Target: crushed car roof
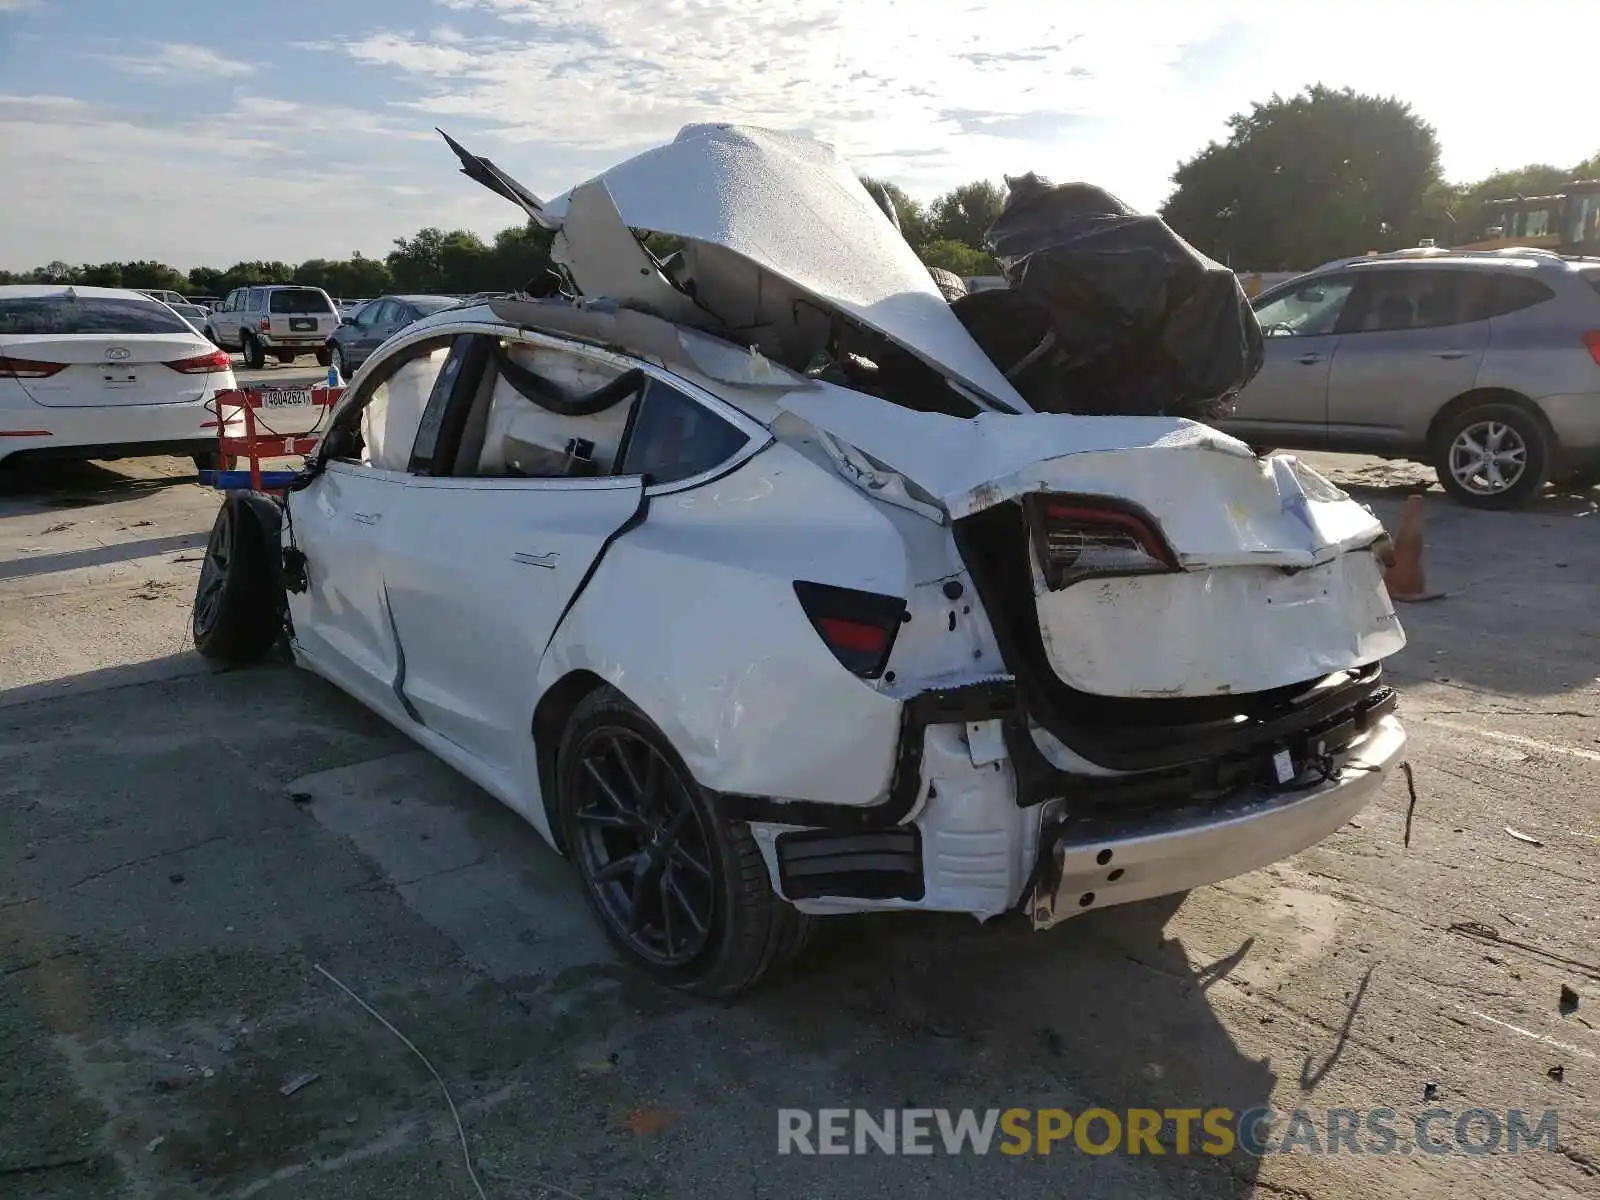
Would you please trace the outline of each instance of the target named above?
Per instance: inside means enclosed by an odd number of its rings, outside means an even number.
[[[490,163],[451,141],[468,175],[519,204],[538,222],[558,232],[554,253],[586,295],[604,295],[683,324],[725,328],[734,334],[787,320],[802,324],[793,304],[777,306],[761,293],[772,276],[897,344],[988,408],[1027,413],[1028,406],[954,315],[921,261],[868,193],[844,158],[829,144],[763,129],[717,123],[685,126],[673,141],[630,158],[545,204]],[[693,282],[685,286],[662,271],[629,231],[670,235],[685,240]]]

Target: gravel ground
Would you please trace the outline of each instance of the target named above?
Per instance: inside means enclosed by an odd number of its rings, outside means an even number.
[[[218,674],[188,650],[185,621],[214,500],[179,460],[149,459],[13,473],[0,500],[0,1196],[472,1197],[453,1122],[433,1077],[397,1040],[315,968],[345,981],[415,1041],[449,1084],[489,1197],[1215,1197],[1572,1197],[1600,1195],[1600,665],[1596,496],[1554,496],[1520,514],[1469,513],[1428,492],[1428,580],[1448,596],[1402,612],[1412,644],[1395,660],[1419,797],[1409,852],[1402,846],[1406,792],[1397,780],[1347,828],[1290,862],[1188,896],[1094,913],[1044,935],[956,918],[892,917],[831,921],[799,974],[731,1007],[690,1003],[617,964],[584,907],[570,872],[519,820],[317,679],[283,666]],[[1322,1129],[1328,1109],[1392,1107],[1403,1135],[1423,1108],[1558,1111],[1557,1146],[1520,1153],[1091,1156],[1065,1145],[1049,1156],[807,1157],[776,1153],[778,1108],[1091,1106],[1307,1109]],[[1328,457],[1317,460],[1387,518],[1428,478],[1413,467]]]

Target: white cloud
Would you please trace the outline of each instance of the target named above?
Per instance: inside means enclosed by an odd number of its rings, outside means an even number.
[[[0,97],[0,177],[6,180],[6,220],[0,223],[0,266],[17,270],[57,258],[73,262],[155,258],[183,268],[261,258],[343,257],[354,250],[382,257],[394,240],[428,224],[493,231],[515,220],[506,204],[450,172],[448,151],[418,144],[427,135],[383,112],[301,105],[268,97],[245,96],[212,115],[163,123],[147,121],[57,97]]]
[[[40,6],[43,0],[0,0],[0,13],[21,11]]]
[[[180,43],[166,43],[147,54],[96,54],[92,56],[124,72],[147,76],[195,81],[210,78],[232,78],[252,74],[255,69],[251,64],[226,57],[203,46]]]

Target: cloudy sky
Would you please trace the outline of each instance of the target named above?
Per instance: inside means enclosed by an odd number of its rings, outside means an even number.
[[[1594,30],[1593,1],[1546,0],[1519,26],[1517,10],[1414,0],[1313,5],[1216,0],[1071,3],[1049,0],[286,0],[242,5],[193,0],[0,0],[0,267],[154,257],[178,265],[385,253],[394,238],[431,224],[490,232],[515,220],[514,209],[460,177],[431,127],[440,125],[548,195],[696,120],[734,120],[811,133],[839,143],[864,171],[893,179],[924,199],[960,181],[1026,171],[1096,182],[1147,209],[1164,200],[1174,164],[1223,133],[1226,116],[1257,100],[1319,82],[1403,96],[1440,131],[1447,174],[1462,180],[1537,159],[1570,164],[1600,149],[1594,74],[1562,56],[1563,38]]]

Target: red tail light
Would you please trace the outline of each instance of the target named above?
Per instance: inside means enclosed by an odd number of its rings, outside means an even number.
[[[1128,505],[1101,497],[1067,496],[1036,496],[1025,502],[1035,551],[1048,587],[1055,591],[1086,578],[1172,572],[1181,569],[1152,518]]]
[[[270,327],[270,318],[266,317],[262,317],[259,321],[259,329],[263,331],[269,331]]]
[[[804,581],[795,581],[794,588],[801,605],[820,637],[844,667],[861,678],[877,678],[884,670],[898,629],[904,618],[905,604],[902,598]]]
[[[65,369],[67,364],[23,359],[0,356],[0,373],[8,374],[19,379],[38,379],[50,377]]]
[[[1582,339],[1593,360],[1600,366],[1600,330],[1584,332]]]
[[[168,362],[164,364],[175,371],[186,374],[196,374],[227,370],[231,367],[231,357],[227,352],[218,349],[202,355]]]

